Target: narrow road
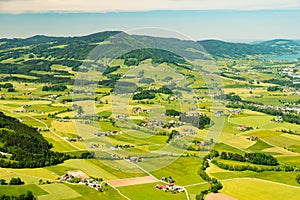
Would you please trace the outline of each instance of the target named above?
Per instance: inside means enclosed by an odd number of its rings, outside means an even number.
[[[45,126],[49,131],[50,132],[56,136],[60,138],[64,141],[65,141],[70,145],[75,148],[79,150],[85,150],[83,149],[82,149],[74,145],[70,142],[64,139],[63,138],[63,137],[59,135],[49,128],[47,124],[44,122],[31,116],[25,115],[26,116],[36,121],[37,121]]]

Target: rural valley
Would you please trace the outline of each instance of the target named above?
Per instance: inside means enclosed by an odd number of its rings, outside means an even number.
[[[0,199],[79,199],[172,199],[176,200],[225,199],[255,200],[260,199],[283,199],[296,200],[300,198],[300,41],[278,39],[253,43],[236,43],[213,40],[194,41],[130,34],[120,31],[105,31],[84,36],[70,37],[54,37],[38,35],[24,39],[0,39]]]

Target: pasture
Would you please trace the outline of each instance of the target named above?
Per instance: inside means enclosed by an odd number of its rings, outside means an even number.
[[[240,200],[247,200],[268,199],[281,199],[298,200],[300,197],[300,187],[286,185],[284,184],[261,180],[248,178],[240,178],[242,179],[237,179],[222,181],[224,188],[220,191],[223,193],[231,196]]]
[[[200,158],[196,157],[162,157],[160,158],[148,158],[143,161],[144,162],[139,163],[139,165],[148,171],[158,179],[160,179],[163,177],[167,177],[171,176],[176,182],[176,184],[181,185],[186,185],[193,184],[205,181],[198,175],[198,171],[201,163],[202,162]]]

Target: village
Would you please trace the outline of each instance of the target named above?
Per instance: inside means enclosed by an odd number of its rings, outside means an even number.
[[[70,171],[66,174],[61,177],[58,181],[60,182],[73,183],[73,184],[86,185],[98,191],[103,191],[105,186],[106,187],[107,187],[107,183],[102,180],[104,179],[100,178],[94,178],[90,177],[86,174],[80,170],[73,170],[75,171]]]

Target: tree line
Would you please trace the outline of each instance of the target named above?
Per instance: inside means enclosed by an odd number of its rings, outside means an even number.
[[[216,193],[223,188],[223,186],[220,181],[219,181],[215,178],[211,178],[206,172],[205,170],[210,166],[210,160],[212,160],[214,158],[219,156],[219,155],[218,151],[212,150],[211,149],[210,153],[203,158],[202,164],[198,172],[199,176],[204,180],[210,183],[210,188],[206,190],[201,191],[200,193],[196,195],[196,200],[204,200],[204,196],[209,193],[211,192]]]
[[[27,191],[26,193],[18,195],[8,195],[4,194],[0,195],[0,200],[36,200],[36,198],[31,191]]]
[[[37,130],[37,129],[22,123],[18,120],[14,118],[4,115],[4,113],[0,112],[0,142],[1,144],[0,151],[8,153],[7,158],[0,158],[0,167],[9,168],[30,168],[41,167],[58,164],[68,159],[75,158],[90,157],[94,157],[90,152],[85,152],[78,156],[73,156],[63,153],[51,151],[52,145],[46,140],[43,137]]]
[[[261,108],[251,105],[242,104],[238,104],[230,103],[231,104],[227,104],[226,107],[231,108],[235,108],[246,109],[254,111],[256,111],[271,115],[276,116],[282,116],[283,121],[285,121],[291,123],[300,124],[300,119],[299,115],[290,113],[286,113],[281,110],[277,110],[269,108]]]
[[[54,91],[58,92],[60,91],[64,91],[68,88],[64,85],[62,84],[54,84],[56,85],[52,85],[48,86],[46,85],[42,87],[42,91]]]
[[[279,164],[276,158],[275,159],[272,155],[268,155],[261,153],[247,153],[244,155],[243,155],[236,153],[226,152],[222,152],[220,157],[221,159],[238,161],[241,162],[251,162],[249,163],[264,165],[275,166]]]

